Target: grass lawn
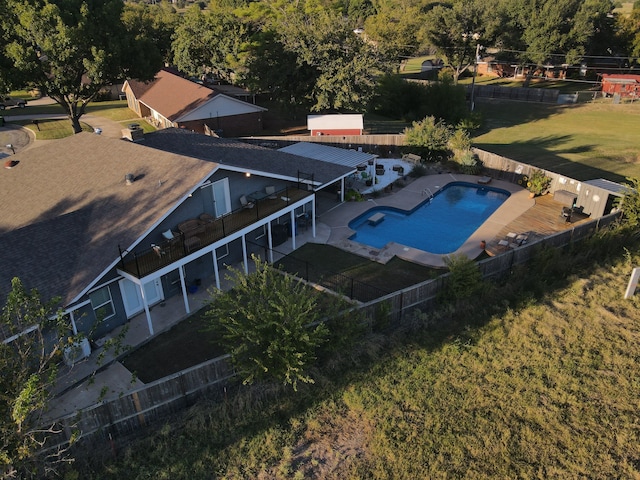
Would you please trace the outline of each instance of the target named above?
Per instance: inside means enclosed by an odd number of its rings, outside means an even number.
[[[69,120],[67,119],[49,119],[45,120],[39,120],[37,125],[31,120],[19,120],[11,122],[22,125],[33,132],[38,140],[52,140],[67,137],[73,135],[73,129]],[[93,128],[89,125],[81,121],[80,123],[83,131],[89,132],[93,132]]]
[[[307,243],[291,254],[276,263],[281,266],[287,271],[306,275],[307,271],[304,262],[308,262],[310,266],[309,275],[312,281],[322,284],[322,277],[337,273],[345,275],[384,292],[390,293],[438,276],[443,273],[443,270],[423,266],[402,260],[395,257],[384,265],[329,245],[311,243]]]
[[[622,297],[632,267],[640,263],[640,245],[633,235],[600,239],[569,252],[541,255],[538,262],[519,271],[492,293],[458,310],[442,310],[439,324],[428,321],[434,313],[428,311],[410,329],[359,340],[353,351],[344,352],[341,359],[313,372],[316,384],[300,386],[298,393],[283,390],[268,400],[267,389],[243,390],[220,403],[197,406],[141,441],[116,458],[102,459],[92,456],[93,466],[73,466],[82,472],[81,478],[136,478],[181,479],[230,478],[414,479],[431,478],[638,478],[640,474],[640,431],[636,422],[640,388],[637,372],[640,347],[640,295],[627,300]]]
[[[473,138],[473,144],[479,148],[581,180],[604,178],[617,182],[624,182],[625,177],[640,177],[640,158],[638,134],[640,130],[640,104],[620,105],[593,103],[570,105],[549,105],[479,100],[476,110],[482,114],[484,121],[483,129]]]
[[[169,330],[157,336],[150,342],[126,356],[122,363],[144,383],[148,383],[206,361],[225,354],[224,350],[215,342],[216,336],[211,332],[206,330],[207,324],[203,314],[206,310],[202,309]]]

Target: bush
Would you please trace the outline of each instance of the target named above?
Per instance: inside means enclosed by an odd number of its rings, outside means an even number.
[[[535,195],[541,195],[546,193],[551,183],[551,178],[545,175],[544,171],[540,170],[535,170],[527,180],[526,187],[529,191]]]
[[[409,174],[411,177],[415,178],[419,178],[424,176],[427,175],[427,170],[425,166],[421,164],[415,164]]]

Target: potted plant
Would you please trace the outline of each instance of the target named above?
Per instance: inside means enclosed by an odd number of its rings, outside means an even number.
[[[546,193],[551,183],[552,179],[545,175],[544,171],[540,170],[535,170],[528,179],[526,184],[526,188],[531,192],[532,197],[540,195]]]

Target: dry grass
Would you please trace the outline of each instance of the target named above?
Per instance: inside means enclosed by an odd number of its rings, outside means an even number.
[[[640,474],[640,431],[636,417],[640,389],[637,372],[640,348],[640,298],[622,299],[631,268],[640,263],[640,245],[633,236],[584,243],[571,253],[543,252],[536,261],[476,302],[459,309],[446,308],[418,315],[406,330],[368,337],[314,374],[317,384],[302,388],[297,395],[282,389],[263,387],[240,390],[222,403],[197,407],[107,465],[83,469],[83,478],[123,478],[215,478],[404,479],[431,478],[637,478]]]

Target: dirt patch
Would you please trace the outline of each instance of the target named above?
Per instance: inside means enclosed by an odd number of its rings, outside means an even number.
[[[368,449],[369,438],[373,429],[368,420],[361,415],[351,411],[345,417],[318,417],[317,421],[309,425],[303,439],[293,448],[290,471],[302,473],[305,479],[327,480],[344,478],[355,460],[364,458]]]

